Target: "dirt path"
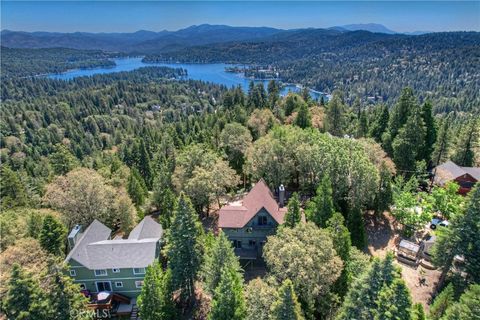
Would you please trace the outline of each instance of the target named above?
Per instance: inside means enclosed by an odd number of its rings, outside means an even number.
[[[382,258],[386,256],[387,252],[394,250],[402,238],[398,231],[394,228],[394,219],[390,214],[384,213],[382,217],[377,220],[371,214],[366,216],[365,222],[367,231],[368,243],[367,249],[369,254],[373,256]],[[427,311],[432,297],[435,292],[440,275],[440,271],[426,269],[421,266],[415,268],[397,261],[396,263],[402,270],[402,276],[410,290],[412,295],[412,299],[414,303],[421,303]],[[425,281],[420,283],[422,277]]]

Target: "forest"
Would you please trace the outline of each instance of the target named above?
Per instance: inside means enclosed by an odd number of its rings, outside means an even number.
[[[280,77],[288,82],[299,83],[324,92],[332,92],[337,89],[343,90],[346,101],[352,101],[358,96],[364,101],[371,101],[392,104],[397,100],[403,87],[414,87],[421,100],[432,100],[435,113],[447,113],[453,111],[479,112],[479,97],[477,89],[480,85],[479,54],[480,35],[475,32],[432,33],[418,36],[394,35],[359,31],[343,33],[335,30],[315,29],[302,29],[283,32],[258,40],[221,43],[188,48],[176,51],[157,54],[150,54],[145,57],[145,61],[221,62],[272,65],[280,71]]]
[[[126,72],[85,77],[67,81],[22,76],[86,64],[102,64],[103,55],[81,56],[66,64],[61,56],[47,56],[46,70],[26,67],[31,51],[2,60],[11,75],[2,80],[0,120],[1,199],[0,285],[1,309],[11,319],[69,319],[70,314],[85,315],[86,301],[62,264],[67,252],[65,240],[68,231],[77,224],[90,224],[95,218],[119,233],[128,233],[145,215],[157,216],[167,234],[160,261],[148,267],[139,300],[139,312],[142,319],[428,319],[472,319],[477,316],[480,292],[479,233],[480,187],[475,187],[467,197],[457,196],[458,184],[433,188],[429,182],[431,168],[450,159],[465,167],[480,165],[479,143],[478,92],[474,92],[478,78],[475,48],[455,49],[453,44],[436,56],[422,56],[435,42],[414,51],[419,64],[409,63],[404,68],[441,67],[443,58],[455,55],[457,50],[465,50],[464,61],[454,59],[459,89],[450,86],[450,76],[431,80],[459,93],[450,109],[434,95],[451,96],[438,89],[433,96],[424,95],[429,84],[411,72],[412,81],[396,83],[395,72],[381,72],[395,87],[372,76],[371,80],[389,86],[385,101],[367,105],[362,96],[379,93],[377,84],[360,92],[357,87],[328,85],[333,92],[330,101],[313,101],[307,91],[282,97],[276,82],[251,84],[248,91],[184,79],[184,70],[152,67]],[[267,242],[264,249],[266,275],[250,280],[244,278],[245,271],[225,233],[215,228],[215,213],[221,205],[246,191],[261,178],[273,190],[283,183],[291,192],[285,222]],[[442,289],[427,309],[413,298],[391,253],[381,258],[367,255],[366,219],[381,220],[385,212],[390,213],[402,235],[409,236],[423,228],[440,209],[450,220],[450,228],[438,231],[433,263],[445,273]],[[379,53],[353,44],[342,59],[332,59],[332,71],[343,58],[364,66]],[[308,72],[287,63],[287,58],[278,60],[287,77],[298,78],[291,69],[301,73],[314,87],[323,80],[309,78]],[[383,40],[387,54],[384,63],[391,67],[404,56],[389,47],[389,40]],[[462,277],[451,271],[455,255],[462,254],[466,262]],[[476,36],[467,33],[465,43],[476,42]],[[411,210],[412,206],[422,208],[422,215]],[[341,74],[330,75],[334,79],[348,79]],[[311,55],[305,55],[312,64],[317,60]],[[367,75],[360,82],[369,84]]]

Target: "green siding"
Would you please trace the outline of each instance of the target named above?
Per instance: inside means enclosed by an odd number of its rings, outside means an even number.
[[[226,235],[232,242],[235,240],[242,242],[242,249],[247,250],[254,250],[257,252],[257,256],[261,256],[262,252],[262,242],[264,243],[268,236],[275,234],[278,224],[268,212],[263,208],[242,228],[221,228]],[[262,226],[258,225],[258,216],[263,216],[267,217],[267,224]],[[255,245],[250,245],[250,241],[255,241]]]
[[[119,273],[114,273],[112,269],[107,269],[107,276],[95,276],[95,271],[84,267],[72,258],[69,262],[70,270],[75,270],[76,275],[70,277],[78,284],[84,284],[91,293],[97,293],[97,289],[96,282],[111,282],[112,292],[114,292],[122,294],[132,298],[138,296],[141,290],[140,288],[136,288],[135,281],[139,281],[144,279],[144,275],[135,275],[133,272],[133,268],[121,268]],[[122,282],[124,287],[117,287],[114,282]]]

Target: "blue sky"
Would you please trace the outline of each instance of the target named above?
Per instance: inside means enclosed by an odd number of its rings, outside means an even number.
[[[294,28],[315,27],[319,28],[356,23],[380,23],[398,32],[425,31],[448,31],[469,30],[480,31],[480,1],[353,1],[283,2],[263,1],[242,2],[230,1],[179,1],[175,2],[159,1],[6,1],[1,0],[1,29],[26,31],[91,32],[131,32],[142,29],[155,31],[180,29],[195,24],[224,24],[236,26],[268,26],[287,29]]]

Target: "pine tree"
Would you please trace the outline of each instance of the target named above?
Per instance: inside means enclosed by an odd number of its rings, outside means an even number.
[[[279,99],[279,88],[275,80],[270,80],[268,84],[267,90],[268,92],[268,99],[270,108],[274,108],[276,104]]]
[[[454,289],[452,284],[450,284],[444,288],[436,298],[430,308],[429,317],[432,320],[438,320],[442,318],[446,311],[449,307],[451,305],[455,302],[454,293]]]
[[[43,220],[42,216],[35,211],[32,211],[27,218],[27,227],[26,225],[27,231],[27,236],[33,238],[38,239],[40,235],[40,233],[42,229],[43,224]]]
[[[446,312],[444,317],[440,318],[443,320],[461,320],[474,319],[476,320],[480,318],[480,284],[472,284],[466,292],[461,295],[460,300],[449,307]]]
[[[304,318],[302,313],[301,306],[295,293],[293,285],[291,281],[288,279],[282,282],[282,284],[278,291],[277,300],[273,304],[271,308],[271,318],[277,320],[303,320]]]
[[[476,139],[477,141],[479,123],[478,119],[474,119],[470,121],[460,133],[455,150],[452,156],[452,161],[461,166],[472,167],[474,163],[475,154],[473,149]]]
[[[436,127],[435,120],[432,114],[432,107],[431,103],[427,100],[422,107],[421,116],[425,125],[425,140],[423,148],[421,151],[421,159],[425,160],[428,166],[431,162],[431,158],[433,151],[434,145],[437,138],[437,131]]]
[[[18,264],[14,264],[12,270],[11,277],[8,284],[8,290],[2,304],[2,311],[4,311],[8,318],[14,320],[26,319],[37,320],[41,320],[41,317],[36,317],[37,313],[33,310],[33,306],[40,304],[42,299],[40,295],[41,291],[37,283],[32,279],[30,275],[23,270]]]
[[[433,165],[436,166],[444,162],[448,159],[448,153],[450,142],[450,137],[449,133],[450,125],[450,117],[447,116],[443,121],[440,127],[437,137],[432,156]]]
[[[358,125],[356,135],[357,138],[365,137],[367,135],[368,129],[368,121],[367,116],[365,111],[361,111],[360,114],[358,121]]]
[[[425,141],[425,127],[422,119],[420,115],[419,110],[415,110],[408,119],[404,127],[402,127],[392,143],[393,153],[393,158],[396,165],[399,170],[404,172],[406,176],[411,176],[416,168],[416,161],[421,160],[421,150],[423,150]]]
[[[334,249],[340,257],[344,263],[344,267],[349,263],[350,257],[351,242],[350,233],[345,225],[345,220],[342,214],[336,212],[326,223],[328,231],[333,242]],[[346,294],[348,287],[348,272],[347,268],[343,268],[342,272],[340,276],[336,281],[333,287],[334,292],[342,297]]]
[[[343,104],[341,95],[337,90],[333,94],[332,100],[328,102],[326,113],[326,123],[327,131],[331,134],[335,136],[342,136],[344,131],[344,110],[345,108]]]
[[[303,129],[308,128],[306,127],[311,127],[311,116],[310,112],[306,103],[304,103],[300,105],[298,113],[294,123],[297,126]]]
[[[377,302],[376,300],[377,307],[374,311],[374,319],[377,320],[412,320],[412,309],[411,311],[412,304],[410,294],[408,288],[403,279],[396,278],[390,286],[383,286],[382,290],[379,292]]]
[[[352,244],[356,247],[361,250],[365,247],[366,243],[366,233],[365,228],[364,221],[361,208],[355,207],[349,210],[347,221],[347,225],[351,235]]]
[[[391,172],[388,169],[385,163],[386,162],[382,162],[380,169],[379,176],[380,174],[380,179],[378,187],[378,191],[375,195],[375,217],[379,217],[383,212],[383,211],[387,210],[392,202],[393,197]]]
[[[221,276],[224,269],[232,270],[238,272],[241,270],[237,256],[235,254],[231,243],[222,231],[220,231],[218,237],[215,238],[209,250],[205,254],[205,259],[202,269],[202,273],[207,291],[213,293],[220,281]]]
[[[307,204],[306,215],[308,220],[314,223],[319,227],[324,228],[328,219],[332,216],[334,212],[333,197],[333,192],[330,178],[326,173],[322,179],[316,191],[316,196],[311,199]]]
[[[190,199],[183,194],[181,194],[175,211],[171,227],[168,234],[166,251],[168,259],[168,267],[171,269],[173,286],[174,290],[181,289],[181,299],[185,302],[194,295],[194,284],[201,261],[201,240],[203,232],[202,227],[194,210]]]
[[[377,142],[381,143],[382,141],[382,136],[386,131],[388,127],[389,118],[389,114],[388,107],[384,105],[382,105],[376,110],[375,115],[375,119],[371,125],[369,131],[369,136],[373,138]]]
[[[43,249],[50,253],[54,255],[62,255],[63,253],[65,238],[67,232],[63,224],[51,215],[47,215],[43,220],[43,224],[42,228],[40,232],[39,241]]]
[[[66,275],[66,271],[53,258],[49,263],[48,272],[47,276],[50,280],[50,289],[48,293],[48,303],[51,310],[50,313],[49,318],[67,320],[73,315],[76,319],[88,319],[87,305],[88,301],[80,292],[78,285],[74,284],[71,278]]]
[[[127,182],[127,190],[129,195],[133,202],[136,206],[140,206],[144,204],[145,198],[147,191],[146,185],[142,178],[136,169],[137,168],[132,168]]]
[[[292,228],[296,226],[301,220],[300,200],[297,192],[293,193],[288,203],[288,210],[285,216],[284,221],[284,226]]]
[[[0,173],[0,194],[1,200],[0,205],[2,209],[23,206],[28,203],[26,186],[22,182],[19,176],[18,172],[13,171],[10,167],[6,165],[2,165]]]
[[[412,312],[412,320],[427,320],[423,305],[421,303],[417,303],[415,304],[414,304]]]
[[[63,145],[60,144],[55,147],[55,152],[50,155],[50,162],[54,171],[56,175],[64,175],[70,171],[74,168],[78,166],[78,162],[74,155]]]
[[[173,299],[173,292],[171,286],[172,277],[169,268],[164,272],[160,263],[155,261],[152,265],[148,266],[146,272],[141,292],[138,298],[139,314],[142,319],[149,320],[162,320],[175,319],[176,314]]]
[[[149,155],[143,139],[140,140],[138,159],[137,167],[140,174],[145,182],[146,185],[149,190],[152,188],[153,180],[153,175],[150,162],[150,157]]]
[[[389,131],[391,136],[392,142],[399,132],[402,127],[406,124],[408,119],[412,113],[414,109],[418,108],[416,99],[413,93],[412,89],[407,87],[403,89],[401,94],[397,102],[390,113],[389,127]]]
[[[337,320],[364,319],[374,319],[378,305],[380,294],[384,288],[390,288],[395,280],[401,278],[400,271],[393,263],[394,259],[393,254],[387,254],[386,258],[382,260],[375,258],[369,269],[353,282],[336,317]]]
[[[217,287],[214,292],[211,306],[211,310],[208,319],[211,320],[225,320],[223,319],[240,320],[245,319],[246,309],[243,293],[243,280],[241,275],[236,271],[228,269],[223,269],[218,286]]]

